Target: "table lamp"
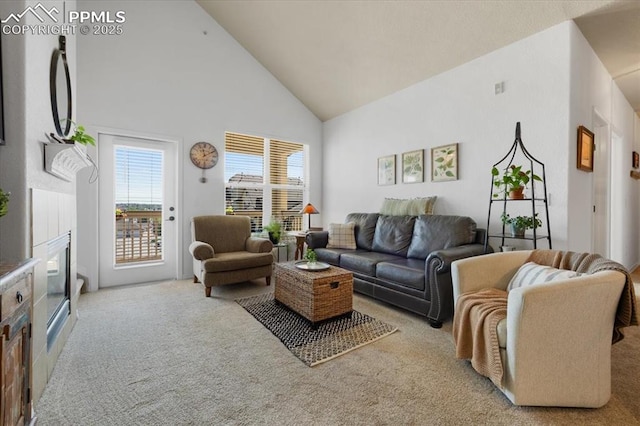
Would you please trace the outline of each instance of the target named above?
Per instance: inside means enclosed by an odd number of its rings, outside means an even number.
[[[311,215],[314,214],[319,214],[319,211],[310,203],[309,203],[299,212],[302,214],[308,214],[308,230],[312,229],[311,228]]]

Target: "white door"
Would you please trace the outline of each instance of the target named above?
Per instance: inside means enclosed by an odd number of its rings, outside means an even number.
[[[592,185],[593,196],[592,221],[592,252],[601,254],[603,256],[608,258],[610,254],[610,183],[611,179],[610,162],[611,149],[609,125],[596,115],[594,119],[595,126],[594,131],[595,150],[594,155],[594,165]]]
[[[98,141],[100,170],[99,201],[99,245],[100,249],[99,288],[136,283],[173,279],[177,277],[178,214],[176,201],[177,163],[177,144],[173,142],[100,133]]]

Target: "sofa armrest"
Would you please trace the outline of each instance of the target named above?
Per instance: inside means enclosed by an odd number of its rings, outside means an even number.
[[[273,244],[269,239],[257,237],[249,237],[246,241],[245,246],[246,250],[250,252],[257,253],[262,253],[271,252],[273,248]]]
[[[472,291],[476,291],[485,288],[497,288],[502,290],[506,290],[508,284],[517,271],[525,262],[530,255],[531,250],[523,251],[502,252],[472,257],[455,261],[451,266],[452,281],[454,298],[454,305],[461,294]]]
[[[325,248],[328,243],[328,231],[316,231],[312,232],[308,232],[305,238],[305,241],[309,249]]]
[[[474,244],[468,244],[447,249],[437,250],[430,253],[426,260],[428,269],[440,273],[449,272],[453,262],[457,260],[475,256],[483,255],[485,253],[483,244],[472,243]]]
[[[477,257],[485,253],[483,244],[474,243],[431,252],[427,257],[425,263],[425,274],[430,294],[431,305],[427,316],[432,320],[440,322],[453,316],[454,298],[452,288],[451,266],[453,262],[463,258]]]
[[[215,252],[212,246],[206,243],[199,241],[195,241],[190,244],[189,249],[190,254],[197,260],[201,260],[200,261],[212,258],[215,256]]]

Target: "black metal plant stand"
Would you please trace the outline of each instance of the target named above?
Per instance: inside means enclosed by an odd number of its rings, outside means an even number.
[[[514,142],[507,154],[499,161],[492,166],[498,169],[506,171],[513,163],[516,153],[520,150],[529,163],[531,174],[531,192],[530,197],[521,199],[509,199],[504,191],[502,198],[494,198],[494,176],[492,176],[489,209],[487,221],[487,233],[485,237],[484,248],[487,253],[489,238],[500,238],[502,247],[506,239],[528,240],[533,242],[533,248],[537,249],[537,241],[543,239],[547,239],[549,248],[552,249],[550,222],[549,223],[548,201],[546,184],[545,165],[530,154],[522,142],[521,136],[520,121],[516,125]],[[532,236],[517,237],[505,232],[506,225],[502,223],[502,233],[491,233],[490,228],[492,208],[495,203],[502,203],[502,214],[506,213],[509,203],[528,202],[531,204],[532,215],[535,223],[536,213],[536,203],[543,203],[545,212],[547,235],[540,235],[537,228],[534,226]],[[535,185],[533,184],[534,164],[542,169],[541,179],[542,179],[543,192],[542,196],[536,196]],[[499,166],[506,163],[505,167]]]

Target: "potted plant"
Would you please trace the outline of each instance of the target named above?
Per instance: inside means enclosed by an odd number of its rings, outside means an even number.
[[[1,188],[0,190],[0,217],[5,216],[8,211],[8,207],[10,192],[4,192]]]
[[[307,260],[308,263],[313,265],[314,264],[317,262],[317,255],[313,249],[307,249],[305,255],[304,254],[304,259]]]
[[[523,171],[521,166],[511,165],[506,168],[503,175],[501,177],[499,170],[494,166],[491,171],[493,178],[493,185],[500,190],[498,192],[493,194],[493,197],[498,197],[501,193],[507,195],[512,199],[524,199],[524,194],[523,193],[525,186],[529,183],[531,179],[539,181],[543,181],[540,177],[532,172],[532,170]]]
[[[268,225],[264,226],[264,230],[268,232],[269,237],[270,241],[274,244],[278,244],[280,240],[282,229],[280,222],[272,219]]]
[[[511,228],[511,237],[524,237],[525,231],[528,229],[532,229],[537,228],[542,226],[542,222],[538,217],[538,213],[535,214],[535,216],[518,216],[512,217],[506,212],[501,215],[501,218],[504,225],[508,224]]]
[[[77,142],[83,145],[90,145],[95,146],[95,141],[94,137],[86,133],[85,132],[85,128],[81,125],[76,124],[75,122],[71,121],[74,126],[74,134],[70,138],[71,141]]]

